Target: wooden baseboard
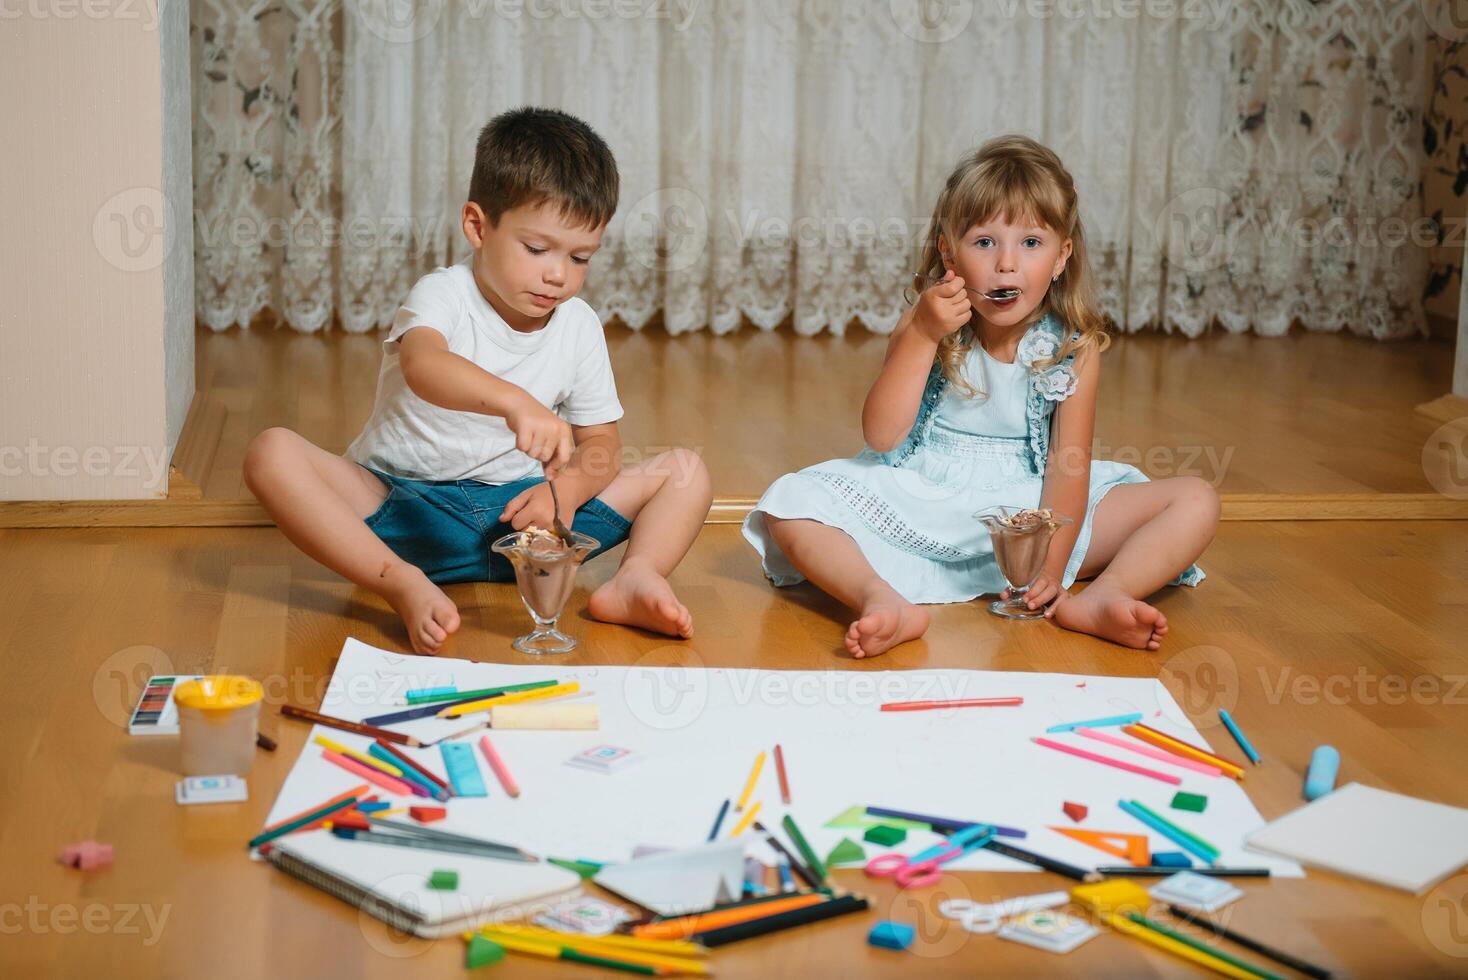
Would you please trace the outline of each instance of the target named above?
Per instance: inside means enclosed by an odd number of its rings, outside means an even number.
[[[0,502],[0,528],[24,529],[65,528],[184,527],[243,527],[272,526],[273,522],[256,501],[213,499],[188,496],[198,488],[184,488],[181,495],[158,500],[92,501],[34,501]],[[1408,520],[1468,520],[1468,499],[1456,499],[1436,494],[1334,493],[1330,494],[1222,494],[1222,520],[1229,521]],[[716,497],[706,524],[740,524],[757,503],[753,497]]]
[[[1438,422],[1446,423],[1462,419],[1468,419],[1468,399],[1454,394],[1446,394],[1438,398],[1417,406],[1415,411]]]

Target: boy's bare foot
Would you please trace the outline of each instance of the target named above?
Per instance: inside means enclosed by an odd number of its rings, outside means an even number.
[[[860,618],[852,623],[845,637],[846,647],[853,657],[858,659],[882,654],[893,646],[923,636],[929,624],[929,615],[921,608],[907,601],[893,589],[887,587],[874,593],[863,605]]]
[[[680,603],[668,581],[652,567],[639,561],[624,562],[615,575],[591,594],[588,609],[593,618],[604,622],[628,625],[671,636],[687,639],[693,635],[693,621],[688,609]]]
[[[1166,618],[1158,609],[1119,590],[1093,584],[1077,594],[1057,602],[1047,612],[1047,616],[1065,628],[1094,635],[1135,649],[1158,650],[1168,629]]]
[[[413,650],[421,654],[436,654],[446,639],[460,627],[460,616],[454,604],[441,589],[417,569],[411,567],[404,576],[409,581],[401,587],[387,592],[384,597],[403,618]]]

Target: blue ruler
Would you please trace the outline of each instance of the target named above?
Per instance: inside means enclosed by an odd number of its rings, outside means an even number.
[[[447,775],[453,787],[455,795],[466,797],[480,797],[487,796],[487,790],[479,769],[472,747],[461,743],[442,743],[440,749]]]

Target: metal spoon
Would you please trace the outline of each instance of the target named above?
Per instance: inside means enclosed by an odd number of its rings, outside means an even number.
[[[568,548],[574,547],[575,542],[570,531],[564,524],[559,515],[559,505],[557,492],[553,481],[547,481],[553,499],[554,517],[554,531]]]
[[[985,292],[969,286],[964,286],[968,290],[983,298],[993,301],[1000,301],[1012,298],[1020,294],[1020,289],[1012,287]],[[942,278],[914,272],[914,277],[932,283],[941,282]]]

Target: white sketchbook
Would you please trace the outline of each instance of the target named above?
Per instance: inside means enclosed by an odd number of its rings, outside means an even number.
[[[1248,835],[1245,846],[1252,851],[1286,857],[1310,865],[1420,894],[1468,863],[1468,810],[1406,796],[1352,782]]]

